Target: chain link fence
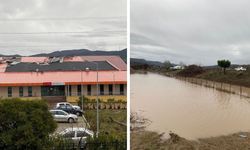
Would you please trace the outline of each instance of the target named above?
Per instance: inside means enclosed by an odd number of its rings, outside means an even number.
[[[219,82],[206,80],[204,79],[193,78],[187,77],[175,77],[178,79],[195,84],[196,84],[207,87],[216,89],[217,90],[226,92],[242,96],[243,97],[245,97],[250,98],[250,88],[248,87],[236,85],[234,85],[226,83]]]

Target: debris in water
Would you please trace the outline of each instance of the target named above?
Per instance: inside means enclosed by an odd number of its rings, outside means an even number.
[[[243,138],[247,138],[247,136],[242,134],[240,134],[239,137]]]

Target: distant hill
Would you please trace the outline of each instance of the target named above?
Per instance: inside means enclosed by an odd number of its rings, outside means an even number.
[[[72,56],[84,56],[89,55],[87,56],[106,55],[111,55],[120,56],[126,63],[127,55],[127,49],[125,49],[118,51],[103,51],[99,50],[93,51],[86,49],[80,49],[76,50],[67,50],[57,51],[50,53],[44,53],[33,55],[30,56],[39,57],[43,57],[41,56],[50,57],[55,57]]]
[[[30,56],[37,57],[55,57],[72,56],[84,56],[88,55],[89,56],[105,55],[120,56],[126,63],[127,57],[127,49],[120,50],[114,51],[104,51],[98,50],[94,51],[86,49],[79,49],[75,50],[67,50],[57,51],[50,53],[43,53],[32,55]],[[22,56],[17,54],[15,55],[4,55],[0,54],[0,57],[20,57]]]
[[[21,55],[4,55],[0,54],[0,57],[21,57]]]
[[[158,67],[162,67],[163,65],[163,63],[158,61],[150,61],[143,59],[135,58],[131,58],[130,61],[131,67],[141,65],[145,65]]]

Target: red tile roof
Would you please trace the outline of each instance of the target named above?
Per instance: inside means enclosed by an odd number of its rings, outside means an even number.
[[[125,62],[118,56],[75,56],[73,57],[64,57],[63,61],[65,62],[69,62],[86,61],[106,61],[116,68],[120,70],[126,70],[127,67]],[[40,62],[38,63],[47,62],[49,60],[48,57],[22,57],[21,60],[21,62]]]
[[[120,70],[126,70],[127,68],[126,63],[118,56],[76,56],[74,57],[65,57],[64,60],[65,62],[72,61],[106,61],[110,63],[111,65]]]
[[[48,58],[46,57],[21,57],[21,62],[36,62],[41,63],[49,61],[48,60]]]
[[[5,72],[5,67],[6,69],[7,64],[0,64],[0,86],[30,86],[34,85],[39,86],[47,84],[68,84],[75,85],[83,83],[84,84],[96,84],[97,80],[97,71],[59,71],[37,72]],[[64,60],[65,62],[74,61],[106,61],[119,70],[113,71],[98,71],[98,83],[103,84],[126,84],[127,80],[126,64],[120,57],[116,56],[77,56],[73,57],[65,57]],[[44,62],[48,61],[48,57],[22,57],[20,62]]]
[[[97,80],[97,72],[95,71],[88,71],[90,72],[85,71],[81,72],[82,71],[68,71],[66,72],[42,72],[44,73],[38,72],[40,73],[33,72],[11,73],[0,73],[0,86],[21,86],[36,85],[38,86],[43,85],[48,83],[55,84],[59,83],[68,84],[82,84],[80,83],[87,84],[96,84]],[[98,83],[103,84],[110,84],[114,83],[119,84],[125,84],[127,81],[127,71],[99,71],[98,74]],[[82,76],[82,81],[81,78],[81,74]]]

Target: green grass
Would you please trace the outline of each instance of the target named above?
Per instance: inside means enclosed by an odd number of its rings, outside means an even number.
[[[127,114],[126,110],[99,110],[99,114],[100,130],[100,134],[111,135],[117,138],[118,139],[126,139],[126,126],[123,126],[112,121],[111,122],[110,116],[113,120],[118,121],[124,123],[126,123],[126,118]],[[86,110],[85,112],[85,116],[90,125],[92,130],[95,131],[96,131],[96,110]]]
[[[212,69],[214,70],[208,70],[201,74],[196,76],[196,77],[209,80],[220,82],[233,84],[238,85],[240,85],[250,87],[250,71],[243,71],[243,72],[232,70],[228,70],[227,69],[226,74],[222,74],[224,73],[220,70]]]

